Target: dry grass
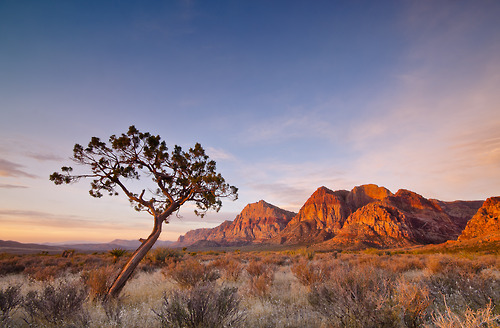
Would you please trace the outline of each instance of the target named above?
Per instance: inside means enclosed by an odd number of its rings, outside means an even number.
[[[212,310],[229,313],[226,321],[221,317],[206,316],[205,326],[262,327],[500,327],[500,263],[498,255],[447,254],[392,254],[388,252],[334,253],[315,253],[304,250],[285,252],[239,252],[223,253],[207,252],[194,255],[166,250],[152,256],[143,263],[148,269],[137,272],[125,287],[120,299],[104,304],[98,302],[107,289],[115,271],[126,259],[120,258],[115,267],[111,255],[76,255],[70,259],[57,256],[0,256],[0,326],[26,327],[33,326],[60,327],[80,326],[93,327],[157,327],[177,320],[174,326],[185,327],[183,316],[190,313],[203,316],[203,310],[194,306],[211,302],[212,309],[227,304],[226,310]]]

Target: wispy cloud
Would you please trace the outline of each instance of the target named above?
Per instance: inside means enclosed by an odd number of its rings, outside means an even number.
[[[105,230],[109,230],[113,231],[134,228],[144,228],[143,222],[131,221],[123,221],[118,224],[116,224],[108,220],[105,221],[97,219],[93,219],[71,214],[66,215],[60,214],[56,214],[42,211],[30,210],[0,209],[0,219],[3,224],[15,224],[19,226],[32,227],[39,227],[37,226],[60,228],[73,229],[75,230],[83,228],[88,229]]]
[[[21,185],[4,184],[0,183],[0,188],[7,189],[25,189],[29,187]]]
[[[28,152],[26,155],[31,158],[35,159],[39,161],[60,161],[64,159],[63,157],[54,154],[48,153],[44,153]]]
[[[283,113],[282,116],[274,117],[256,121],[251,123],[248,128],[243,131],[244,136],[243,140],[247,142],[260,143],[260,142],[275,143],[290,141],[294,139],[318,138],[333,141],[338,140],[341,135],[341,129],[338,127],[342,125],[342,121],[338,121],[336,115],[336,109],[328,106],[336,106],[329,102],[320,106],[322,108],[311,108],[296,110],[291,110],[291,113]],[[323,107],[328,107],[329,110],[325,111]]]
[[[208,147],[207,150],[208,155],[213,159],[216,160],[235,160],[235,156],[228,152],[222,149],[215,148],[211,147]]]
[[[36,176],[27,172],[23,170],[24,166],[20,164],[9,161],[4,159],[0,159],[0,176],[3,177],[23,177],[36,178]]]

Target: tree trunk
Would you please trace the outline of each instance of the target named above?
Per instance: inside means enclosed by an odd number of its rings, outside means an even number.
[[[133,254],[121,271],[110,288],[106,296],[106,299],[114,298],[118,296],[125,284],[132,274],[135,269],[138,265],[155,243],[159,237],[161,233],[162,229],[162,224],[164,220],[157,217],[155,217],[155,222],[154,227],[152,232],[149,236],[142,244]]]

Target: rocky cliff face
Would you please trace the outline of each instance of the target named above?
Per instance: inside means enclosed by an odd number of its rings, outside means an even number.
[[[275,237],[288,223],[296,214],[292,212],[281,209],[262,200],[256,203],[248,204],[238,216],[232,221],[226,221],[217,227],[196,232],[201,229],[194,230],[195,232],[190,231],[183,236],[179,237],[178,242],[189,245],[201,240],[213,241],[222,245],[236,245],[252,243],[259,243],[265,240]]]
[[[459,241],[463,241],[475,238],[486,238],[494,236],[500,236],[500,197],[491,197],[486,200],[483,205],[467,224],[459,238]]]
[[[333,191],[325,187],[320,187],[313,193],[300,210],[297,216],[291,220],[287,227],[279,235],[273,242],[289,244],[312,243],[321,242],[331,238],[340,232],[349,216],[361,207],[392,195],[390,191],[385,188],[372,184],[368,184],[353,188],[353,190],[349,191],[343,190]]]
[[[365,205],[349,216],[344,226],[334,238],[326,243],[345,246],[360,245],[371,247],[376,247],[400,245],[406,245],[411,244],[415,237],[409,218],[403,212],[392,206],[378,202]]]
[[[329,247],[337,246],[348,247],[355,245],[362,247],[389,247],[422,244],[434,244],[457,239],[469,219],[474,215],[481,205],[481,201],[465,201],[447,202],[427,199],[416,193],[403,189],[394,194],[387,189],[373,184],[354,187],[351,191],[343,190],[333,191],[325,187],[318,188],[303,205],[298,214],[283,210],[263,201],[247,205],[234,221],[226,221],[216,228],[194,230],[179,238],[179,244],[188,245],[201,241],[209,241],[219,245],[240,245],[252,243],[292,244],[319,244]],[[498,204],[491,200],[486,211],[494,216]],[[489,228],[498,226],[498,214],[492,223],[485,223],[484,214],[481,222]],[[470,223],[469,230],[479,230]]]
[[[464,229],[467,223],[477,212],[482,205],[483,205],[484,201],[459,201],[447,202],[436,200],[430,200],[435,203],[446,213],[452,218],[455,223],[459,225],[462,230]]]
[[[194,243],[199,240],[205,240],[210,233],[212,229],[208,228],[199,228],[201,229],[196,229],[188,231],[185,235],[180,235],[177,241],[177,244],[184,244],[189,245]]]
[[[337,191],[335,192],[325,187],[320,187],[314,192],[302,207],[297,215],[292,219],[284,230],[274,242],[291,244],[302,243],[311,243],[321,241],[330,237],[343,226],[345,221],[351,212],[351,210],[346,202],[346,198],[349,192],[344,190]]]
[[[410,191],[401,189],[394,195],[390,195],[378,201],[370,203],[360,208],[349,216],[344,226],[339,232],[328,244],[334,244],[346,246],[362,243],[364,245],[375,247],[403,246],[415,244],[429,244],[441,243],[451,239],[456,239],[462,230],[460,226],[438,204]]]

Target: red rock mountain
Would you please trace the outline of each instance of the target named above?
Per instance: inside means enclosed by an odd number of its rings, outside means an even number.
[[[333,191],[325,187],[318,188],[310,197],[299,211],[298,215],[292,219],[286,228],[272,241],[284,244],[305,244],[321,242],[331,238],[337,234],[343,227],[349,216],[359,208],[368,204],[385,198],[393,194],[386,188],[371,184],[356,187],[351,191],[341,190]]]
[[[394,195],[388,196],[379,201],[373,202],[360,208],[350,215],[340,232],[325,244],[331,245],[352,246],[361,245],[373,247],[388,247],[421,244],[432,244],[441,243],[458,237],[462,229],[460,224],[455,217],[449,214],[434,201],[429,200],[413,192],[401,189]]]
[[[467,224],[459,238],[459,241],[469,240],[475,238],[479,238],[483,239],[495,237],[500,237],[500,197],[491,197],[486,200],[483,205]]]
[[[416,193],[403,189],[394,194],[387,189],[373,184],[354,187],[351,191],[343,190],[333,191],[325,187],[318,188],[305,203],[297,214],[280,209],[263,201],[247,205],[234,221],[226,221],[216,228],[194,230],[179,238],[179,244],[186,245],[208,241],[221,245],[239,245],[253,243],[283,244],[287,245],[302,244],[307,245],[316,244],[327,247],[389,247],[420,244],[434,244],[457,239],[467,222],[482,205],[482,201],[465,201],[447,202],[427,199]]]
[[[276,236],[288,223],[296,214],[292,212],[281,209],[262,200],[256,203],[248,204],[238,216],[232,221],[225,221],[220,225],[212,229],[199,229],[187,232],[184,236],[179,237],[178,243],[189,245],[201,240],[212,241],[222,245],[236,245],[254,243],[260,243]]]

